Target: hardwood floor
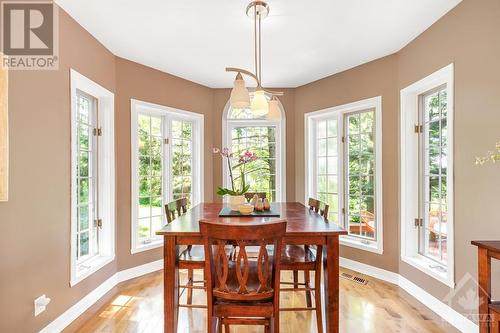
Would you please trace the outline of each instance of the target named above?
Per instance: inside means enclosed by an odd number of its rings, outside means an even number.
[[[399,288],[374,278],[363,276],[369,281],[367,285],[362,285],[341,278],[340,301],[340,332],[379,332],[383,333],[390,332],[457,332],[425,307]],[[163,307],[162,272],[157,272],[127,282],[118,287],[118,293],[83,324],[76,332],[121,332],[154,333],[163,331]],[[281,313],[281,331],[287,333],[316,333],[315,315],[313,311],[303,312],[290,312],[286,311]],[[179,318],[179,332],[205,333],[206,310],[181,308]],[[305,293],[282,293],[282,307],[291,306],[305,306]],[[258,327],[233,326],[230,333],[252,333],[263,332],[263,328]],[[203,291],[194,291],[194,302],[203,303],[205,297]],[[363,275],[341,268],[341,271],[353,274]],[[292,280],[291,274],[285,273],[284,278]],[[186,293],[182,298],[185,302]],[[76,331],[70,328],[66,331]],[[184,273],[181,277],[186,278]]]

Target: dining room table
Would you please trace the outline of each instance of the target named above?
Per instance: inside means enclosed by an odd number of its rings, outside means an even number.
[[[285,220],[287,225],[283,243],[293,245],[323,245],[323,281],[322,295],[324,332],[330,333],[339,332],[339,236],[347,235],[347,231],[337,224],[327,220],[301,203],[295,202],[288,202],[284,203],[272,203],[271,208],[279,217],[246,216],[220,217],[219,213],[227,205],[223,203],[201,203],[195,206],[155,233],[164,237],[164,333],[177,333],[179,290],[179,271],[177,261],[180,247],[190,245],[204,245],[199,225],[200,220],[212,221],[219,223],[244,223],[260,221],[264,222],[279,219]]]

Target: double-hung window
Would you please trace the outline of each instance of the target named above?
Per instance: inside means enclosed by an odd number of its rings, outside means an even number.
[[[72,147],[71,238],[71,286],[77,283],[114,259],[115,194],[114,185],[114,95],[104,88],[75,71],[71,69],[71,111]]]
[[[452,163],[453,141],[453,65],[450,65],[415,83],[401,91],[401,232],[401,252],[402,260],[435,278],[449,286],[454,286],[453,235],[453,167]]]
[[[329,205],[329,220],[341,225],[349,232],[348,236],[342,238],[341,242],[346,245],[378,253],[383,253],[382,229],[381,134],[381,98],[379,97],[305,114],[306,132],[306,196],[317,198]]]
[[[203,159],[202,151],[203,127],[203,115],[193,113],[144,102],[132,100],[131,104],[132,114],[131,124],[132,154],[132,253],[154,248],[162,245],[162,238],[155,233],[166,223],[164,207],[168,202],[184,197],[188,199],[188,207],[201,203],[203,190],[202,181]]]

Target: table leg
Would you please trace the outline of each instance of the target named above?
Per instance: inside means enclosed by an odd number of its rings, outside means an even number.
[[[164,333],[177,333],[178,313],[178,273],[179,275],[177,259],[178,257],[176,242],[176,238],[173,236],[164,236]]]
[[[326,240],[326,246],[323,247],[323,276],[324,280],[323,286],[324,290],[325,326],[325,333],[339,333],[339,236],[328,236]]]
[[[479,321],[480,333],[489,333],[489,316],[488,318],[489,310],[489,306],[491,291],[491,259],[488,255],[488,250],[483,248],[478,248],[478,275],[479,279],[478,283],[479,309]]]

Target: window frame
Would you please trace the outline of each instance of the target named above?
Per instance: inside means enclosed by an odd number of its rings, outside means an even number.
[[[137,174],[138,168],[137,160],[138,156],[137,146],[138,142],[138,115],[142,113],[162,117],[162,127],[164,139],[168,139],[168,144],[163,144],[162,185],[162,222],[166,225],[166,218],[164,209],[164,205],[173,200],[171,188],[172,166],[171,155],[172,157],[172,130],[171,125],[172,121],[188,121],[193,123],[192,136],[192,149],[193,151],[191,177],[192,175],[192,186],[191,190],[192,200],[191,205],[194,206],[204,201],[204,115],[197,113],[133,99],[131,99],[131,193],[131,254],[137,253],[157,248],[163,246],[163,237],[152,237],[148,243],[141,243],[138,234],[138,207],[137,203],[139,190],[138,178]],[[199,163],[195,163],[199,156]]]
[[[286,119],[283,106],[279,100],[278,107],[280,114],[280,119],[228,119],[230,108],[230,101],[227,102],[222,116],[222,143],[223,147],[231,148],[231,142],[232,140],[230,136],[233,128],[238,127],[267,127],[271,126],[276,128],[276,183],[278,188],[276,190],[276,202],[286,202]],[[222,169],[222,173],[223,187],[230,187],[230,180],[228,166],[223,162]]]
[[[454,138],[454,64],[452,63],[422,79],[401,90],[400,95],[400,216],[401,242],[401,260],[423,272],[451,288],[455,288],[454,263],[454,157]],[[419,166],[419,144],[420,136],[415,134],[415,125],[420,125],[419,112],[422,104],[420,100],[423,95],[441,86],[446,86],[447,100],[447,137],[448,143],[446,149],[448,158],[447,173],[447,261],[444,265],[419,253],[419,238],[420,228],[415,225],[415,219],[419,217],[419,184],[421,179]]]
[[[70,258],[70,286],[72,287],[111,262],[115,259],[115,154],[114,118],[114,94],[108,90],[71,68],[70,71],[71,127],[71,239],[70,246],[71,251]],[[99,254],[81,262],[77,262],[76,249],[77,249],[76,234],[79,222],[77,213],[78,205],[76,192],[78,188],[77,183],[78,144],[77,129],[78,112],[77,99],[78,90],[96,99],[99,114],[97,126],[102,129],[102,134],[99,138],[99,148],[97,154],[97,160],[98,186],[99,192],[97,204],[99,208],[99,217],[102,221],[102,226],[99,235]]]
[[[340,243],[343,245],[383,255],[383,194],[382,171],[382,96],[375,97],[304,114],[305,134],[305,193],[304,202],[307,203],[309,197],[315,197],[317,192],[315,182],[317,166],[317,161],[316,144],[317,140],[315,128],[317,122],[322,120],[331,119],[337,119],[338,169],[339,215],[338,220],[341,226],[346,228],[345,221],[345,214],[342,209],[345,208],[345,192],[347,170],[345,166],[346,160],[346,149],[342,139],[345,130],[344,121],[346,115],[362,111],[373,109],[375,114],[375,143],[374,147],[375,159],[375,200],[376,236],[375,240],[366,240],[356,236],[348,235],[340,237]],[[314,141],[314,145],[310,144]]]

